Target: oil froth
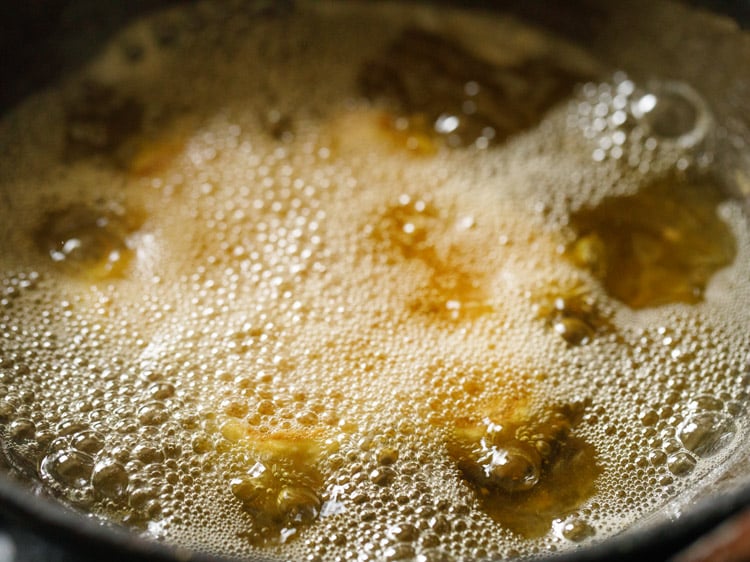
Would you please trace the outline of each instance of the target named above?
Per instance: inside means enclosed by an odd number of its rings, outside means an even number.
[[[495,16],[489,36],[485,16],[402,4],[307,3],[270,9],[253,3],[204,4],[158,13],[124,31],[79,75],[29,101],[0,124],[0,141],[13,147],[0,164],[0,188],[12,205],[0,211],[6,234],[0,240],[0,445],[7,471],[42,485],[64,500],[163,541],[223,555],[270,554],[293,559],[462,560],[532,555],[606,538],[673,500],[726,464],[746,434],[747,365],[746,304],[750,298],[750,224],[741,203],[731,197],[718,126],[727,110],[711,106],[688,78],[650,81],[623,73],[605,52],[587,52],[508,17]]]

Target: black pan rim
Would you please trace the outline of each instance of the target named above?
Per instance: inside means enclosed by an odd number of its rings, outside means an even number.
[[[278,559],[271,557],[252,556],[244,558],[223,557],[177,547],[151,539],[72,508],[53,498],[42,496],[5,476],[0,479],[0,511],[30,528],[67,546],[77,548],[87,556],[101,554],[112,562],[119,561],[179,562],[188,560],[198,562],[271,562]],[[713,496],[699,502],[680,517],[624,531],[620,534],[559,553],[550,553],[526,559],[549,562],[623,561],[635,559],[661,561],[666,560],[729,518],[750,505],[750,482],[740,488]]]

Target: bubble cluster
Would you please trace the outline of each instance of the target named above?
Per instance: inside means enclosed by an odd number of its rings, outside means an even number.
[[[420,4],[220,3],[206,2],[151,15],[121,32],[81,74],[23,104],[0,123],[0,191],[10,203],[0,213],[0,457],[3,470],[101,518],[182,547],[228,556],[261,554],[319,562],[347,559],[448,561],[511,558],[572,549],[610,536],[716,478],[747,438],[750,223],[742,204],[723,192],[725,170],[713,167],[720,152],[719,115],[692,86],[679,78],[642,82],[621,73],[597,82],[597,68],[611,76],[615,66],[514,20],[431,9]]]
[[[640,87],[623,72],[617,72],[611,82],[585,84],[581,87],[581,98],[571,103],[568,124],[580,129],[586,138],[591,139],[593,147],[591,154],[593,160],[600,162],[607,158],[619,161],[642,172],[667,172],[671,170],[686,171],[690,166],[706,168],[712,161],[714,119],[706,102],[689,84],[675,81],[652,81]]]

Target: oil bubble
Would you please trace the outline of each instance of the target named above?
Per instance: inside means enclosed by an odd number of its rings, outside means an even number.
[[[677,429],[677,435],[685,448],[701,457],[708,457],[714,455],[729,444],[733,439],[736,433],[736,424],[721,412],[711,411],[704,411],[688,416]]]
[[[40,471],[43,478],[50,480],[66,488],[81,489],[88,486],[94,466],[94,462],[92,457],[84,453],[72,450],[68,451],[64,450],[44,457],[41,464]]]
[[[672,142],[685,149],[692,148],[704,140],[712,128],[713,121],[706,103],[697,91],[686,83],[673,81],[651,82],[646,91],[631,101],[631,111],[637,122],[644,130],[647,135],[652,135],[660,139]]]
[[[91,482],[95,491],[105,497],[112,499],[120,499],[124,497],[129,483],[129,477],[127,472],[121,464],[115,461],[109,460],[105,460],[96,463],[92,471]]]
[[[667,460],[667,464],[670,471],[677,476],[683,476],[691,472],[695,467],[698,461],[691,455],[683,451],[679,451],[669,456]]]

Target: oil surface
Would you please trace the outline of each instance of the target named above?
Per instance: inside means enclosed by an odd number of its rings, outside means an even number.
[[[224,555],[262,554],[291,560],[458,560],[501,559],[566,550],[613,535],[718,478],[746,437],[750,306],[750,224],[740,195],[747,187],[744,78],[700,63],[718,33],[733,50],[750,50],[746,36],[673,4],[626,2],[588,52],[507,16],[386,2],[204,3],[153,14],[123,31],[81,72],[28,100],[0,121],[0,448],[5,472],[88,512],[173,544]]]

